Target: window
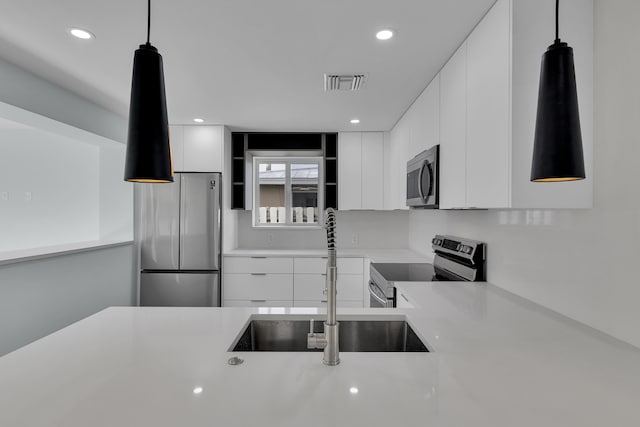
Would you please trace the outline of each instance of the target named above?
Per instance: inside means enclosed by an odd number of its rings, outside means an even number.
[[[320,223],[324,204],[322,186],[320,185],[323,181],[322,157],[254,157],[254,198],[253,221],[254,227],[318,227]]]

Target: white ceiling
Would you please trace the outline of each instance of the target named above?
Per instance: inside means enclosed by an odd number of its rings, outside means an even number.
[[[237,130],[295,131],[387,130],[391,128],[485,13],[495,0],[228,0],[187,0],[183,1],[153,0],[151,41],[163,55],[170,123],[187,125],[195,117],[202,117],[210,124],[226,124]],[[124,116],[128,115],[128,107],[133,51],[146,40],[146,1],[116,0],[0,0],[0,56]],[[369,73],[369,80],[360,92],[323,92],[323,73]],[[97,36],[95,40],[86,42],[70,37],[65,30],[73,26],[87,28]],[[381,28],[394,28],[398,35],[388,42],[377,41],[374,34]],[[348,120],[358,117],[361,125],[351,125]]]

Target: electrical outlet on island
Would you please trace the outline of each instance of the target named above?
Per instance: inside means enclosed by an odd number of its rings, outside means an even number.
[[[351,243],[354,245],[358,245],[359,243],[359,237],[358,233],[352,233],[351,239]]]

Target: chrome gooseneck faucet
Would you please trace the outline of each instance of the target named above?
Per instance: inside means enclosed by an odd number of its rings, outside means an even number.
[[[308,335],[308,348],[313,349],[320,348],[324,348],[323,364],[333,366],[340,364],[339,353],[339,324],[336,320],[336,304],[337,292],[336,285],[337,277],[336,244],[335,229],[336,225],[335,216],[335,212],[332,208],[328,208],[325,212],[325,225],[327,232],[328,255],[326,279],[327,307],[327,319],[324,323],[324,333],[314,333],[313,328],[314,320],[310,320],[310,331]]]

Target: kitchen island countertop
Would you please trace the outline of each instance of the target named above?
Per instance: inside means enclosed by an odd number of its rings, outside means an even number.
[[[321,353],[233,353],[227,351],[251,314],[269,316],[309,313],[319,320],[318,309],[285,308],[110,308],[0,358],[0,425],[13,427],[184,426],[445,426],[458,427],[599,426],[640,426],[640,350],[487,284],[439,283],[398,284],[419,309],[339,309],[338,316],[359,315],[367,316],[404,315],[433,353],[341,353],[341,365],[334,367],[323,366]],[[244,364],[232,367],[226,362],[232,355],[244,358]]]

